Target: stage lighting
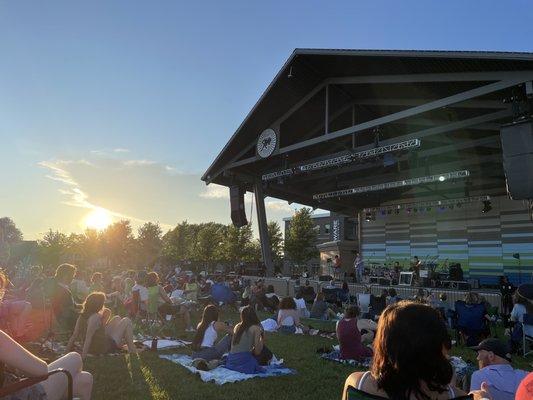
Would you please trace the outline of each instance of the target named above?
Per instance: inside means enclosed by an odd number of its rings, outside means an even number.
[[[442,175],[440,176],[439,176],[438,180],[441,182],[445,181],[446,178]]]
[[[370,222],[372,220],[372,216],[371,212],[367,211],[365,214],[365,220],[366,222]]]
[[[482,213],[486,213],[492,210],[491,202],[490,200],[487,200],[483,201],[483,206]]]

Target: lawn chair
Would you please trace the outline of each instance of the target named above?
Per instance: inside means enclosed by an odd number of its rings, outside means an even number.
[[[523,354],[524,358],[525,356],[533,353],[533,348],[532,348],[528,351],[526,351],[528,342],[529,343],[533,343],[533,336],[530,336],[525,333],[528,328],[531,329],[533,328],[533,314],[524,314],[523,317],[522,327],[523,345]]]
[[[362,316],[363,316],[370,313],[370,303],[371,295],[367,293],[360,293],[358,294],[357,295],[357,302]]]
[[[371,314],[373,318],[378,317],[383,311],[386,307],[386,297],[382,296],[378,296],[370,295],[370,304]]]
[[[67,378],[67,400],[73,400],[73,380],[72,376],[69,371],[59,368],[49,372],[45,375],[34,377],[23,378],[17,381],[6,385],[0,388],[0,398],[16,393],[18,391],[29,387],[44,381],[48,379],[52,375],[59,373],[64,373]]]
[[[466,337],[466,346],[476,346],[482,339],[483,334],[487,331],[487,322],[485,318],[486,312],[485,306],[482,304],[468,304],[465,302],[460,300],[455,302],[455,310],[457,314],[456,330],[458,339]]]

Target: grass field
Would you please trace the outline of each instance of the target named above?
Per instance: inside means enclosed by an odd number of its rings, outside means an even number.
[[[193,375],[183,367],[159,358],[157,353],[146,351],[132,357],[128,355],[95,357],[86,359],[86,369],[93,373],[94,377],[93,399],[97,400],[136,399],[200,399],[204,400],[269,399],[283,400],[288,399],[339,399],[345,379],[355,368],[320,359],[316,351],[320,346],[337,344],[336,341],[324,338],[298,335],[284,335],[273,333],[266,336],[268,346],[278,358],[283,358],[287,367],[295,369],[298,373],[294,375],[251,380],[219,386],[212,383],[203,383],[197,375]],[[460,347],[453,347],[453,354],[475,362],[475,355],[473,351]],[[516,356],[515,366],[530,370],[533,358],[524,359]],[[333,323],[320,323],[308,321],[315,327],[333,330]],[[222,320],[238,320],[237,313],[224,313]],[[187,349],[176,349],[168,353],[188,353]],[[184,339],[188,338],[183,331],[179,336]]]

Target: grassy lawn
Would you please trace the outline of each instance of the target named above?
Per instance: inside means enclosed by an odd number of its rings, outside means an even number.
[[[221,400],[252,399],[339,399],[346,376],[352,372],[354,368],[321,359],[315,350],[321,346],[337,344],[336,341],[319,337],[296,335],[282,335],[275,333],[266,335],[267,344],[277,357],[284,359],[286,366],[297,371],[296,375],[256,379],[219,386],[212,383],[203,383],[198,376],[191,373],[179,365],[158,358],[158,354],[148,351],[143,352],[138,356],[130,357],[129,355],[107,356],[86,359],[86,368],[93,373],[95,381],[93,395],[94,400],[113,399],[217,399]],[[453,353],[475,363],[475,353],[468,349],[454,346]],[[530,370],[533,358],[524,359],[516,357],[515,366]],[[314,327],[333,330],[334,323],[320,323],[309,321]],[[224,313],[222,320],[238,320],[237,313]],[[191,353],[186,349],[175,349],[169,353]],[[188,338],[184,332],[179,337]],[[268,317],[262,314],[261,318]]]

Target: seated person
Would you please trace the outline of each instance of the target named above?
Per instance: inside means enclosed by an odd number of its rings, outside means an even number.
[[[311,308],[310,314],[310,318],[320,319],[323,320],[327,320],[331,318],[335,318],[336,316],[335,312],[329,307],[325,300],[324,292],[319,292],[316,296],[315,300]]]
[[[178,315],[182,316],[186,327],[185,332],[194,332],[194,329],[191,324],[189,309],[183,304],[175,304],[169,297],[161,285],[159,285],[159,275],[155,272],[149,272],[146,277],[146,286],[148,293],[148,310],[150,306],[151,301],[158,303],[157,310],[164,319],[167,315]]]
[[[110,319],[111,313],[110,309],[104,308],[106,297],[104,293],[100,292],[93,292],[88,296],[83,304],[82,312],[78,318],[74,331],[68,343],[67,350],[73,350],[75,342],[79,338],[83,340],[82,355],[83,360],[89,354],[97,355],[111,353],[121,350],[125,341],[129,353],[136,353],[136,349],[133,341],[133,334],[132,321],[128,318],[121,318],[117,315]]]
[[[386,306],[387,306],[386,301],[388,294],[388,290],[384,288],[380,296],[376,296],[372,294],[371,293],[370,300],[370,313],[372,317],[377,317],[382,313]]]
[[[482,340],[482,342],[477,346],[471,348],[477,352],[477,358],[479,366],[479,370],[473,373],[471,379],[470,390],[480,390],[482,382],[486,382],[490,394],[493,400],[514,400],[517,389],[521,381],[529,374],[525,371],[513,368],[511,364],[511,355],[505,345],[499,339],[493,338]]]
[[[135,284],[132,286],[131,291],[132,295],[130,300],[125,300],[125,306],[128,310],[131,316],[135,316],[138,311],[145,312],[147,308],[148,296],[148,291],[145,286],[146,276],[147,275],[145,271],[139,271],[136,276],[135,280]],[[134,304],[135,298],[134,293],[138,293],[139,304]]]
[[[94,272],[91,278],[91,284],[89,288],[89,292],[103,292],[104,290],[103,275],[99,272]]]
[[[302,298],[308,303],[312,303],[314,300],[316,296],[314,288],[311,286],[309,280],[305,280],[305,285],[300,287],[299,292]]]
[[[520,324],[523,323],[524,315],[527,314],[533,315],[533,284],[523,284],[518,287],[513,296],[514,305],[510,315],[510,321],[515,323],[511,336],[511,343],[514,349],[518,348],[522,344],[523,338],[523,326]],[[525,325],[525,334],[528,336],[533,337],[533,325]]]
[[[386,305],[394,304],[400,300],[399,296],[397,294],[396,290],[393,288],[389,288],[388,291],[388,295],[386,298]]]
[[[284,297],[279,304],[279,309],[277,319],[278,328],[279,332],[288,334],[296,332],[296,328],[298,327],[305,331],[305,327],[301,324],[300,319],[299,312],[297,309],[295,301],[292,297]]]
[[[191,277],[187,283],[185,284],[184,293],[185,298],[188,300],[196,302],[198,299],[198,295],[199,287],[196,281],[196,277]]]
[[[372,349],[363,345],[361,332],[359,331],[358,322],[359,310],[357,306],[348,306],[345,311],[345,315],[343,319],[339,320],[336,325],[336,334],[339,341],[340,351],[340,359],[349,359],[360,360],[368,357],[372,357],[373,353]]]
[[[75,276],[70,286],[71,292],[76,303],[83,303],[86,297],[90,292],[89,288],[86,282],[86,276],[85,271],[82,270],[77,268]]]
[[[50,298],[52,310],[56,320],[62,327],[68,330],[72,329],[78,316],[78,305],[74,300],[70,288],[73,279],[77,268],[70,264],[65,263],[58,266],[56,270],[54,278],[47,280],[44,284],[46,287],[47,297]]]
[[[4,332],[0,330],[0,362],[12,369],[16,369],[23,373],[25,377],[35,377],[46,375],[49,371],[60,368],[67,370],[71,375],[73,379],[73,395],[83,400],[90,400],[93,383],[93,378],[90,373],[82,370],[83,366],[82,360],[79,354],[75,353],[69,353],[49,364],[43,360],[35,356],[16,342],[8,335]],[[15,393],[1,398],[7,400],[35,400],[39,399],[54,400],[63,400],[67,392],[67,377],[63,374],[54,374],[44,381],[32,386],[20,390]],[[2,371],[2,379],[6,376]]]
[[[341,288],[338,292],[337,294],[338,300],[341,304],[344,303],[348,302],[350,299],[350,293],[348,283],[345,281],[344,281]]]
[[[23,300],[8,299],[5,297],[5,289],[2,289],[8,286],[9,281],[5,275],[0,272],[0,321],[3,325],[7,326],[12,337],[19,341],[26,335],[28,318],[32,310],[32,306],[30,302]]]
[[[298,292],[295,297],[294,300],[296,305],[296,309],[298,310],[300,319],[301,318],[309,318],[310,314],[305,301],[300,292]]]
[[[213,305],[209,305],[204,308],[202,318],[197,327],[196,333],[193,340],[192,345],[193,352],[191,357],[194,359],[202,359],[207,362],[214,360],[221,359],[223,354],[227,353],[230,349],[231,345],[231,336],[233,333],[233,327],[225,323],[218,320],[219,316],[218,308]],[[217,342],[219,333],[225,335]]]
[[[273,285],[268,285],[266,292],[264,296],[261,300],[262,302],[264,307],[268,310],[272,312],[275,312],[278,308],[280,301],[279,297],[275,294],[274,288]]]
[[[442,400],[462,398],[466,393],[450,385],[454,374],[453,367],[448,361],[446,346],[449,341],[448,333],[445,325],[437,311],[426,305],[407,301],[401,301],[386,308],[381,315],[374,344],[374,353],[371,371],[353,373],[346,379],[343,395],[344,400],[348,400],[348,391],[355,392],[358,398],[389,399],[433,399]]]
[[[236,297],[229,287],[224,284],[223,277],[218,277],[216,283],[212,285],[211,290],[211,296],[213,301],[218,304],[234,305],[236,301]]]
[[[483,338],[487,336],[487,332],[488,326],[487,322],[490,318],[487,313],[485,305],[480,303],[478,294],[473,292],[468,292],[465,297],[465,301],[457,301],[455,304],[455,310],[457,314],[457,328],[464,338],[467,346],[476,346]]]
[[[254,309],[250,306],[246,306],[242,308],[240,315],[240,321],[234,328],[231,348],[227,358],[225,368],[243,373],[250,374],[260,373],[265,370],[260,365],[268,365],[273,354],[265,347],[265,338],[263,329]]]

